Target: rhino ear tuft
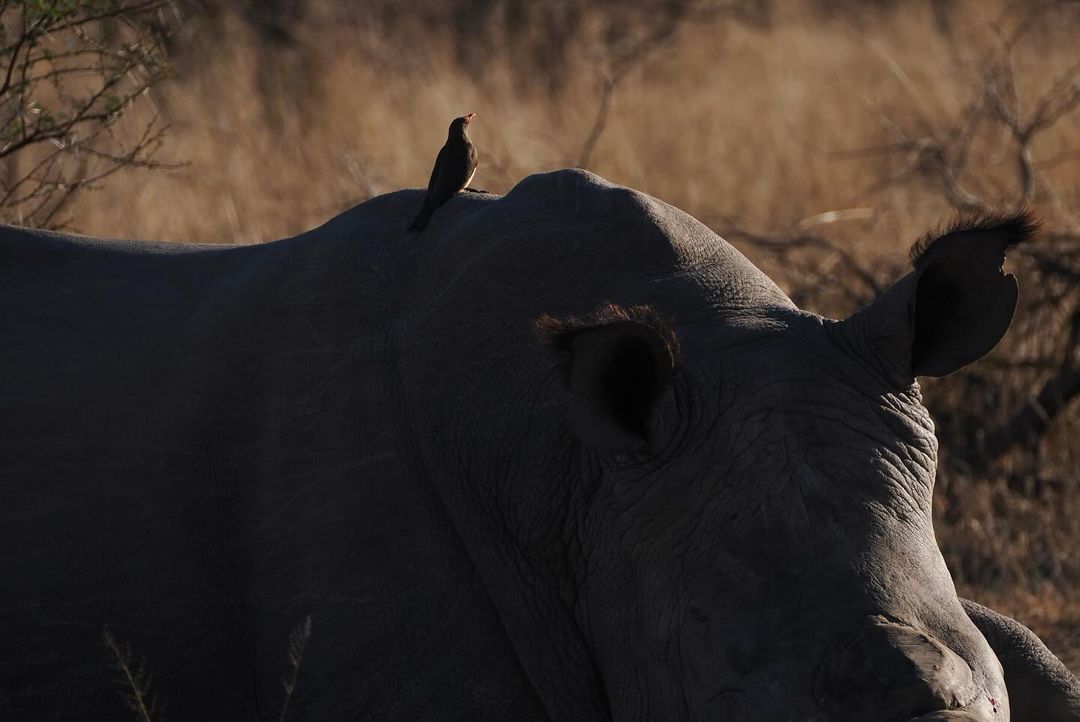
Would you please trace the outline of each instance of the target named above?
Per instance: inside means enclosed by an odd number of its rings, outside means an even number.
[[[960,217],[943,233],[916,245],[912,252],[913,264],[918,275],[915,292],[914,336],[911,349],[911,369],[914,376],[943,376],[979,359],[994,348],[1009,328],[1018,299],[1018,285],[1014,276],[1002,271],[1007,251],[1018,243],[1030,240],[1037,233],[1038,222],[1033,215],[1024,212],[1013,216]]]
[[[1032,241],[1038,234],[1042,222],[1033,213],[1026,209],[1017,213],[1009,215],[962,213],[953,218],[948,224],[923,236],[911,247],[909,254],[913,268],[919,271],[940,256],[955,252],[962,243],[988,244],[1000,252],[998,267],[1003,263],[1007,252],[1017,244]]]
[[[586,319],[543,316],[537,321],[537,330],[542,340],[561,354],[565,363],[566,381],[575,396],[568,414],[571,426],[582,440],[604,451],[629,451],[644,448],[650,443],[655,423],[655,407],[669,386],[678,355],[678,343],[673,328],[648,306],[622,307],[608,304]]]

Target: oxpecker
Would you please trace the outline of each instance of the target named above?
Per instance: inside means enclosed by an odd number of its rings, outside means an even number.
[[[468,126],[476,114],[470,113],[454,119],[450,125],[446,142],[438,153],[422,207],[409,226],[409,231],[420,231],[424,229],[436,209],[470,184],[477,168],[477,152],[467,133]]]

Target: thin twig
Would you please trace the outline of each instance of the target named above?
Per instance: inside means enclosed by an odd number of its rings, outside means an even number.
[[[289,639],[289,661],[291,669],[288,677],[282,680],[285,691],[285,696],[277,722],[284,722],[287,716],[288,708],[294,694],[304,653],[310,640],[312,628],[312,621],[309,615],[291,631]]]
[[[120,680],[127,692],[126,701],[141,722],[154,722],[154,715],[158,713],[157,704],[151,693],[151,678],[141,667],[137,668],[132,662],[130,650],[120,645],[109,631],[103,631],[103,639],[106,647],[111,654],[113,664],[120,675]]]

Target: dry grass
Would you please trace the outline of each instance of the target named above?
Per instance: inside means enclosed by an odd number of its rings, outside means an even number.
[[[827,226],[830,241],[883,281],[901,269],[908,244],[953,210],[943,190],[919,171],[894,181],[917,158],[914,151],[845,153],[911,137],[936,138],[959,124],[982,85],[981,65],[1024,4],[956,0],[948,33],[926,3],[822,15],[805,3],[775,1],[770,24],[736,22],[725,14],[686,21],[669,37],[636,45],[633,33],[613,43],[604,10],[590,9],[565,42],[559,83],[532,59],[519,35],[496,31],[476,35],[483,46],[462,57],[450,24],[398,18],[391,28],[376,7],[312,0],[289,45],[273,45],[236,15],[191,19],[175,38],[177,78],[152,99],[173,128],[163,159],[190,161],[181,172],[129,174],[82,198],[72,213],[79,230],[100,235],[205,242],[258,243],[305,230],[358,201],[383,192],[423,184],[450,117],[472,110],[479,114],[472,134],[482,153],[476,186],[502,193],[527,174],[577,163],[596,121],[605,79],[617,76],[603,130],[590,154],[590,170],[660,197],[719,227],[734,218],[747,227],[776,232]],[[973,374],[927,385],[927,398],[944,426],[945,462],[938,502],[938,536],[963,592],[1028,622],[1080,670],[1080,461],[1075,443],[1080,419],[1076,403],[1056,419],[1043,441],[979,470],[949,455],[948,436],[978,417],[1003,419],[1046,378],[1047,368],[1017,363],[999,372],[1000,361],[1059,355],[1077,291],[1065,285],[1053,307],[1021,317],[1008,345]],[[1080,224],[1080,117],[1073,112],[1038,134],[1030,149],[1041,180],[1032,204],[1051,226],[1075,231]],[[1014,51],[1012,71],[1021,106],[1029,109],[1075,61],[1080,7],[1062,2],[1048,11]],[[999,126],[976,127],[965,185],[994,200],[1017,195],[1016,164]],[[857,300],[845,294],[812,294],[799,267],[752,247],[746,249],[793,294],[823,313],[847,314]],[[815,252],[802,263],[836,266],[837,285],[855,284],[836,254]],[[140,108],[123,122],[134,131],[150,108]],[[1020,259],[1020,270],[1031,290],[1034,264]],[[857,209],[824,226],[820,213]]]

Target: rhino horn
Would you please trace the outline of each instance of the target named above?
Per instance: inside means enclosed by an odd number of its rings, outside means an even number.
[[[978,691],[971,669],[963,659],[937,639],[910,626],[878,616],[867,617],[854,635],[838,643],[827,655],[821,668],[817,687],[819,704],[838,722],[875,719],[893,721],[942,719],[979,719],[976,713],[963,710],[976,698]],[[955,716],[941,716],[944,712]]]

